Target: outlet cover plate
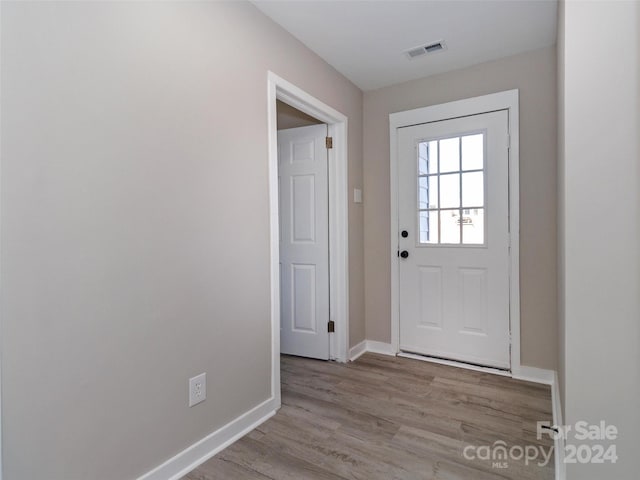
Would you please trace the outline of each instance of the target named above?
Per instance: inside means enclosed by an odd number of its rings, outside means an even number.
[[[189,379],[189,407],[192,407],[206,400],[206,372],[196,376]]]

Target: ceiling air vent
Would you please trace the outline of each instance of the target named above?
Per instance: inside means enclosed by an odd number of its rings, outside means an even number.
[[[429,54],[435,53],[447,49],[445,44],[442,40],[440,41],[434,42],[424,45],[416,47],[410,49],[405,52],[409,59],[412,59]]]

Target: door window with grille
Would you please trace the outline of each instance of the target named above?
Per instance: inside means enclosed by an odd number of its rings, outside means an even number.
[[[465,135],[420,142],[417,149],[418,188],[417,205],[420,244],[432,244],[485,245],[485,167],[484,163],[485,137],[484,132]]]

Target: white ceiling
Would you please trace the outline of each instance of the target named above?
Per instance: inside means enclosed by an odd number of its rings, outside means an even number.
[[[452,70],[552,45],[556,39],[557,0],[412,0],[373,0],[367,1],[345,0],[253,0],[256,6],[363,90],[369,90]],[[444,51],[408,60],[404,52],[410,48],[442,39],[448,48]]]

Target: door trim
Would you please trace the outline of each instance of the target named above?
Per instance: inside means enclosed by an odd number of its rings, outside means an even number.
[[[342,362],[348,362],[349,329],[348,226],[348,194],[347,117],[269,70],[267,77],[268,119],[268,162],[269,184],[270,236],[271,320],[272,352],[272,392],[280,405],[280,291],[279,268],[279,222],[277,140],[277,113],[276,100],[280,100],[313,117],[328,125],[329,136],[333,137],[333,148],[328,151],[329,216],[330,319],[335,321],[335,333],[330,336],[330,359]]]
[[[400,326],[399,311],[400,307],[399,294],[398,227],[398,167],[397,148],[398,144],[397,133],[398,128],[502,110],[507,110],[510,140],[509,159],[509,202],[510,278],[509,309],[511,346],[510,361],[512,374],[517,375],[520,371],[520,296],[519,273],[519,91],[516,89],[507,91],[476,97],[395,113],[389,114],[390,134],[390,203],[391,223],[390,227],[391,249],[391,343],[394,352],[399,353],[399,332]]]

